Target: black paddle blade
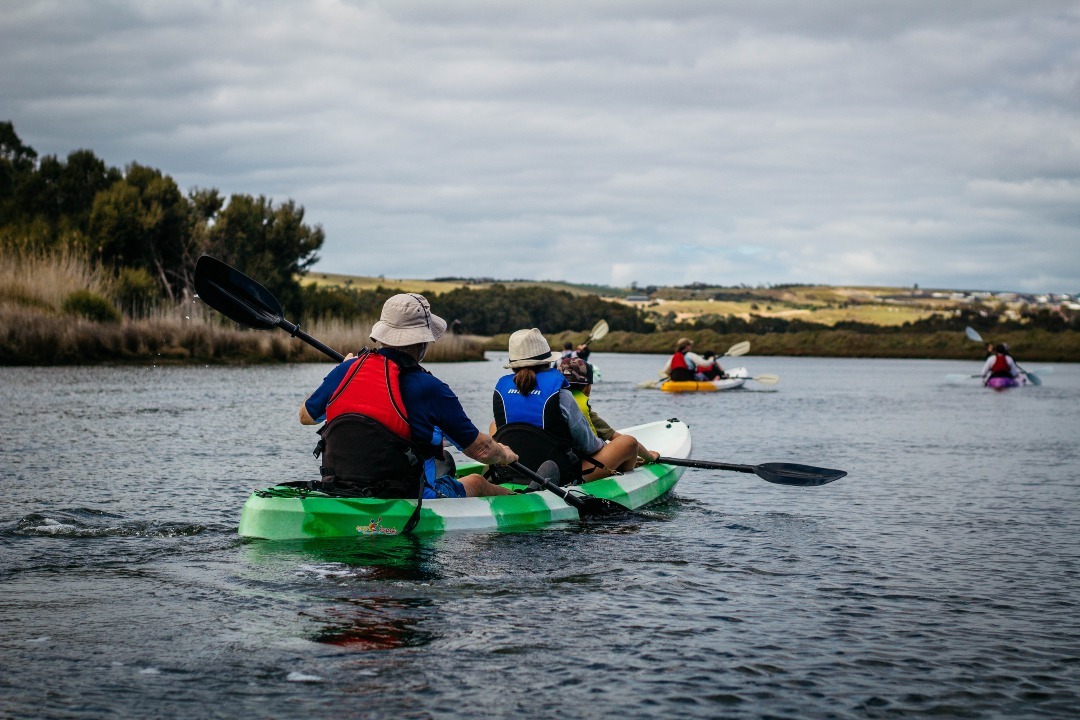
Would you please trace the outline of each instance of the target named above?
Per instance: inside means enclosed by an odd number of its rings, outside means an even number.
[[[583,503],[583,507],[578,508],[580,514],[584,516],[607,516],[617,514],[624,514],[628,512],[628,509],[613,501],[588,495],[582,494],[577,496]]]
[[[556,485],[560,485],[561,474],[557,464],[552,459],[544,462],[537,468],[536,473],[545,479]]]
[[[626,512],[626,508],[612,501],[583,494],[571,494],[567,491],[570,498],[566,502],[576,505],[581,515],[608,515]],[[536,474],[557,485],[560,481],[561,475],[557,464],[551,460],[547,460],[537,468]],[[581,504],[576,504],[572,500],[578,500]]]
[[[239,271],[213,257],[204,255],[197,261],[194,283],[197,294],[206,304],[238,323],[254,329],[271,329],[279,326],[283,319],[282,309],[276,298],[264,287]]]
[[[847,475],[846,471],[789,463],[767,463],[754,466],[754,472],[760,477],[772,483],[794,486],[820,486],[837,480]]]

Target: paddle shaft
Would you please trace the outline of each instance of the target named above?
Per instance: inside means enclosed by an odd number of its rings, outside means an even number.
[[[289,322],[288,320],[283,319],[278,322],[277,327],[282,329],[333,359],[339,362],[343,361],[345,356],[318,340],[299,328],[297,324]]]
[[[674,458],[661,456],[656,459],[658,463],[703,469],[716,469],[755,474],[757,469],[753,465],[725,463],[687,459]]]
[[[755,474],[766,481],[783,485],[809,487],[826,484],[846,476],[846,471],[789,463],[767,463],[759,465],[738,464],[665,457],[659,457],[656,462],[667,464],[694,468],[726,470],[738,472]]]
[[[510,468],[527,478],[539,484],[547,490],[558,496],[566,502],[573,506],[581,512],[585,510],[585,502],[580,498],[570,493],[557,485],[550,480],[533,471],[519,462],[516,461],[508,464]]]

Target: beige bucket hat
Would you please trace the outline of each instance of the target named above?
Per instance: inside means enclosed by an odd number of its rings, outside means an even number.
[[[509,337],[509,363],[503,367],[510,369],[516,369],[533,366],[544,365],[557,361],[561,357],[560,353],[552,352],[549,343],[538,328],[517,330]]]
[[[370,335],[371,339],[392,347],[404,347],[421,343],[432,343],[438,340],[445,332],[447,325],[446,321],[431,312],[429,303],[422,295],[411,293],[393,295],[384,303],[379,321],[373,326]]]

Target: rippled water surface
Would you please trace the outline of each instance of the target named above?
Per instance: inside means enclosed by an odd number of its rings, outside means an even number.
[[[1043,375],[1044,385],[1000,393],[946,380],[946,374],[976,372],[978,362],[740,358],[751,372],[780,374],[776,390],[678,396],[634,388],[654,375],[662,357],[597,354],[603,379],[596,387],[593,406],[616,427],[675,416],[691,424],[695,457],[741,463],[793,462],[847,469],[849,477],[816,489],[771,485],[753,475],[688,469],[672,497],[642,513],[531,532],[293,542],[240,541],[235,531],[241,505],[254,487],[316,474],[312,430],[296,423],[296,408],[329,366],[254,368],[1,368],[0,445],[0,716],[18,718],[612,717],[637,718],[790,717],[1075,717],[1080,707],[1080,492],[1080,365],[1059,365]],[[505,358],[491,354],[492,362],[432,366],[459,393],[472,418],[487,426],[491,389]]]

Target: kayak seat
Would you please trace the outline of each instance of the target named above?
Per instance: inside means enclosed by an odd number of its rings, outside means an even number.
[[[559,468],[560,476],[559,485],[578,484],[582,482],[580,461],[566,441],[550,432],[527,423],[509,423],[498,428],[493,436],[495,440],[508,446],[519,456],[519,462],[530,469],[535,470],[546,461],[553,460]],[[497,484],[511,483],[522,484],[527,480],[509,468],[502,466],[490,466],[487,479]]]

